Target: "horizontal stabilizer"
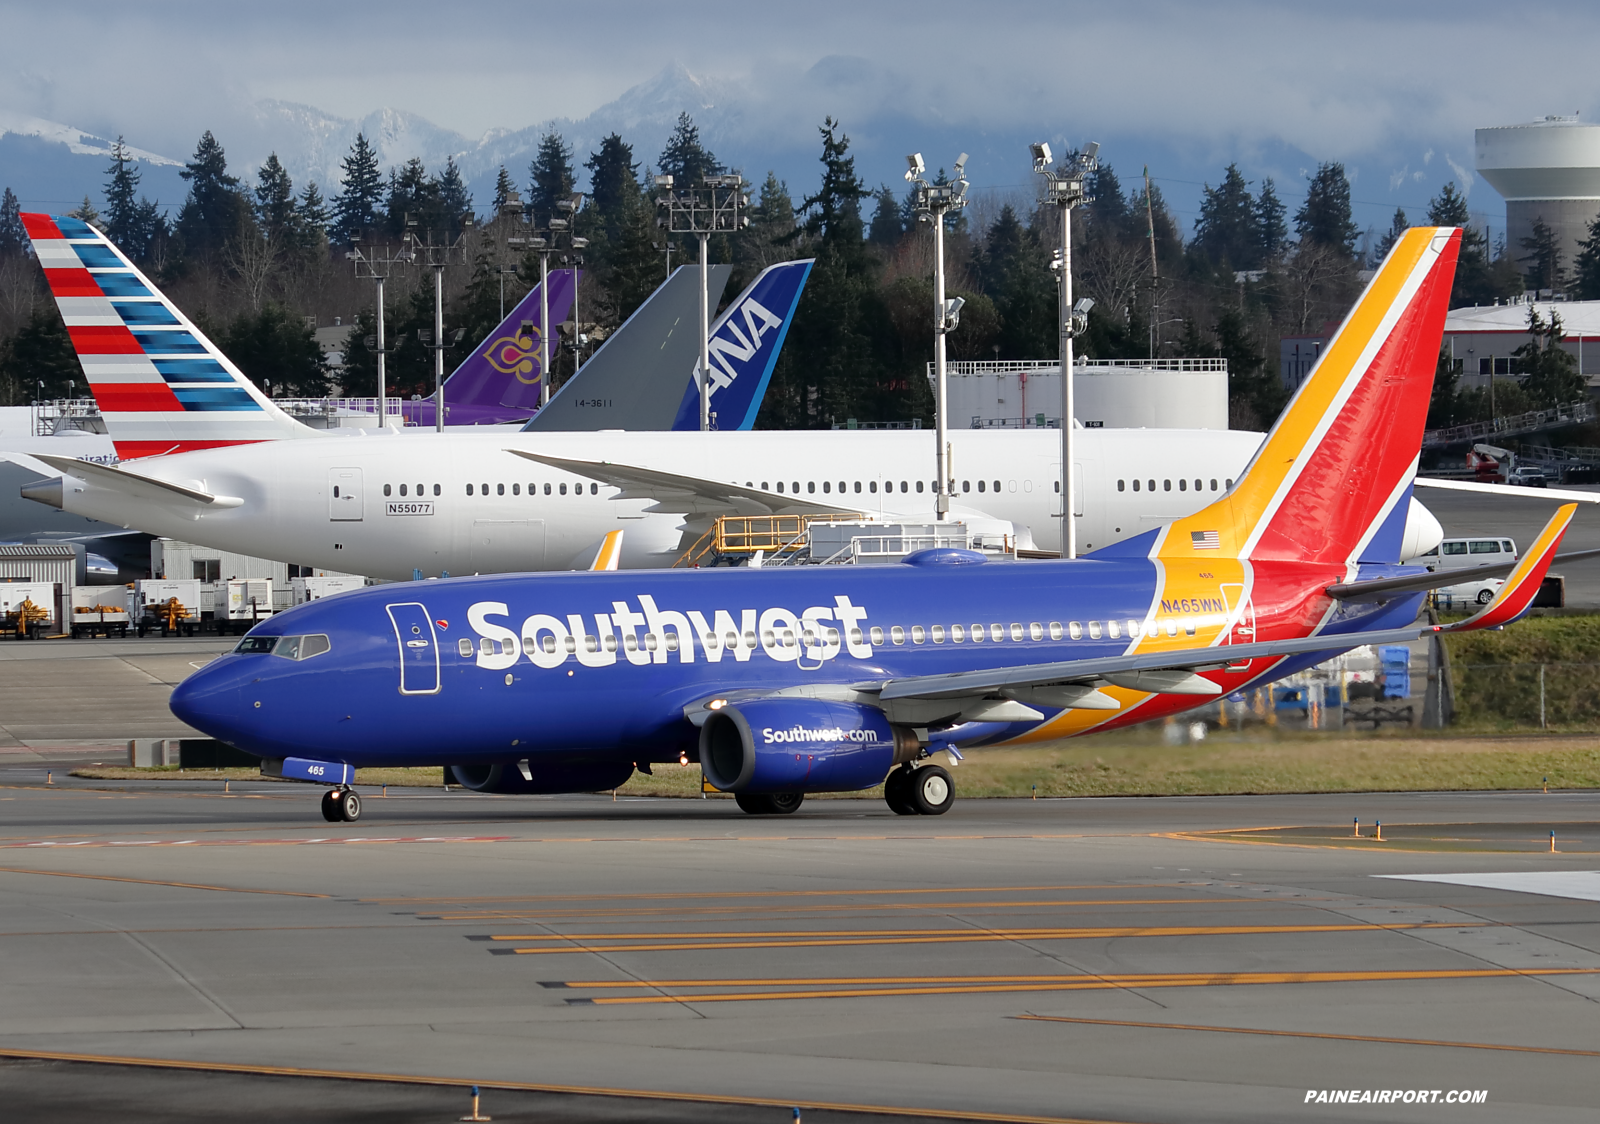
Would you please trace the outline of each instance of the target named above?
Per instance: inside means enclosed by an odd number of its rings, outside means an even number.
[[[1518,561],[1453,570],[1443,570],[1401,577],[1335,584],[1327,587],[1326,592],[1337,599],[1348,601],[1381,601],[1397,594],[1427,590],[1506,576],[1522,563]],[[1600,556],[1600,548],[1555,555],[1551,562],[1569,563]]]
[[[1501,627],[1518,619],[1529,610],[1556,555],[1556,550],[1577,508],[1575,504],[1565,504],[1553,515],[1533,544],[1518,562],[1496,595],[1483,610],[1464,621],[1444,627],[1442,631],[1457,632]],[[1597,552],[1581,552],[1586,555]]]
[[[205,491],[147,477],[118,468],[51,454],[36,454],[37,458],[64,474],[130,497],[170,506],[176,502],[217,510],[242,506],[242,498],[216,495]]]

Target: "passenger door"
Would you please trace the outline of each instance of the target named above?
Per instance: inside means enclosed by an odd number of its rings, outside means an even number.
[[[440,691],[440,662],[434,624],[425,607],[419,603],[400,603],[386,606],[396,634],[400,657],[400,693],[404,695],[433,694]]]
[[[363,470],[358,467],[346,468],[330,468],[329,473],[328,488],[330,521],[362,521],[364,516],[363,501]]]

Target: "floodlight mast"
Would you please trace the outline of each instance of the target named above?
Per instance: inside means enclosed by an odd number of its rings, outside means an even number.
[[[1071,211],[1092,198],[1085,194],[1085,177],[1097,170],[1098,143],[1090,142],[1079,152],[1066,158],[1059,169],[1052,169],[1053,158],[1049,144],[1041,142],[1030,146],[1034,171],[1044,177],[1045,201],[1059,208],[1061,216],[1061,244],[1051,268],[1059,271],[1058,285],[1060,336],[1061,402],[1061,557],[1076,558],[1075,496],[1078,484],[1073,454],[1074,394],[1074,337],[1086,330],[1088,310],[1094,302],[1086,300],[1074,307],[1072,293],[1071,256]]]
[[[709,346],[708,241],[713,232],[731,233],[748,226],[749,219],[740,212],[751,204],[742,178],[739,174],[705,175],[696,186],[677,187],[672,174],[654,176],[654,185],[663,191],[655,200],[661,212],[656,223],[670,234],[693,233],[699,241],[700,284],[699,305],[700,354],[696,375],[700,404],[700,429],[707,432],[712,426]]]
[[[934,309],[935,313],[936,470],[935,501],[936,521],[947,520],[953,483],[948,466],[947,417],[947,364],[946,335],[958,327],[962,299],[947,300],[945,295],[944,224],[947,213],[965,208],[968,183],[963,174],[968,154],[961,153],[954,165],[956,181],[931,185],[923,178],[926,168],[921,153],[908,154],[905,179],[912,184],[912,206],[922,221],[933,225],[935,249]]]
[[[398,253],[386,246],[382,250],[364,249],[360,244],[361,236],[358,232],[351,237],[351,248],[346,254],[346,258],[354,263],[356,276],[368,276],[375,281],[375,305],[376,333],[370,348],[376,356],[377,396],[377,418],[380,430],[387,425],[386,396],[386,355],[396,349],[385,344],[384,283],[392,268],[412,262],[414,255],[403,247]]]
[[[474,224],[471,215],[461,217],[462,230],[452,240],[445,231],[445,240],[438,243],[433,242],[434,231],[430,228],[427,242],[421,241],[411,229],[418,223],[408,215],[406,219],[407,230],[404,238],[410,243],[412,259],[419,252],[425,256],[428,264],[434,270],[434,324],[430,338],[425,345],[433,351],[434,361],[435,387],[433,397],[435,402],[436,432],[443,433],[445,425],[444,373],[443,369],[444,351],[450,344],[446,341],[443,328],[443,275],[445,267],[455,261],[465,261],[465,236]]]

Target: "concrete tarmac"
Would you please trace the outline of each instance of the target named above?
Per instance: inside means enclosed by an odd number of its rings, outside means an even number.
[[[1484,1091],[1489,1119],[1592,1121],[1600,1046],[1600,910],[1593,898],[1600,831],[1593,794],[1452,794],[961,802],[942,819],[896,818],[878,801],[810,800],[791,818],[749,818],[724,799],[512,798],[427,790],[372,791],[358,825],[323,823],[310,786],[201,782],[43,780],[52,761],[16,761],[0,768],[0,1053],[30,1058],[0,1067],[0,1096],[13,1103],[77,1103],[117,1095],[140,1120],[192,1101],[198,1071],[226,1098],[310,1119],[440,1120],[465,1113],[464,1085],[485,1085],[485,1113],[532,1119],[633,1119],[642,1106],[724,1105],[703,1119],[789,1120],[789,1105],[842,1114],[890,1112],[932,1118],[1130,1121],[1411,1120],[1444,1110],[1409,1104],[1305,1104],[1321,1090]],[[183,1063],[201,1070],[95,1068],[93,1082],[71,1080],[67,1059]],[[1377,876],[1499,873],[1543,892]],[[431,1084],[338,1083],[348,1115],[323,1115],[334,1078],[422,1078]]]

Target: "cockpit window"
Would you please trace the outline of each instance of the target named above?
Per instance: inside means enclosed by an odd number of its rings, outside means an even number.
[[[290,660],[305,660],[324,653],[330,650],[330,640],[324,633],[299,636],[246,636],[235,648],[235,652],[250,654],[271,654]]]

